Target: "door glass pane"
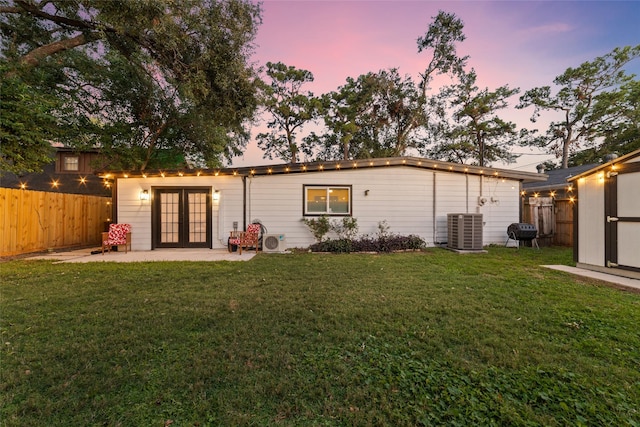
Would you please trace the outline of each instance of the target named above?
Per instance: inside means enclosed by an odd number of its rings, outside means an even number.
[[[188,207],[189,217],[188,221],[189,239],[189,243],[202,243],[207,241],[207,193],[188,193]]]
[[[175,243],[179,241],[179,193],[160,193],[160,200],[161,223],[160,238],[161,243]]]

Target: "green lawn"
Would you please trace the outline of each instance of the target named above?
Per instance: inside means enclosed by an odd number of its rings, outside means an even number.
[[[486,254],[459,255],[439,248],[415,253],[329,255],[325,254],[259,255],[249,262],[52,264],[46,261],[15,261],[0,263],[1,296],[0,423],[4,426],[50,426],[361,425],[640,425],[640,295],[603,286],[596,282],[541,268],[539,264],[570,264],[572,254],[566,249],[519,250],[495,247]]]

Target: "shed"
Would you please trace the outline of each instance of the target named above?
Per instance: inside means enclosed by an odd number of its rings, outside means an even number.
[[[132,250],[146,250],[169,247],[225,248],[230,231],[236,226],[244,230],[248,224],[258,218],[268,231],[286,236],[286,247],[309,247],[315,238],[301,219],[325,215],[338,218],[348,216],[357,218],[360,234],[375,234],[380,222],[386,221],[391,233],[419,235],[431,246],[447,242],[447,213],[482,213],[483,244],[504,244],[508,225],[519,221],[521,182],[546,180],[547,175],[533,173],[436,161],[413,157],[385,158],[272,165],[211,170],[185,170],[130,172],[102,172],[100,176],[113,182],[114,216],[118,222],[132,224]]]
[[[577,229],[574,240],[574,259],[579,267],[581,267],[640,279],[640,149],[603,164],[570,178],[569,182],[576,183],[577,193],[576,223]]]

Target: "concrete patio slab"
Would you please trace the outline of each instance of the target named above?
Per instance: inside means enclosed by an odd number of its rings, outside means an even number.
[[[100,262],[141,262],[164,261],[247,261],[251,259],[256,255],[255,251],[243,251],[242,256],[237,252],[229,252],[225,249],[161,249],[150,251],[129,251],[126,253],[122,251],[93,254],[91,252],[100,250],[100,248],[89,248],[77,250],[42,254],[27,258],[32,259],[50,260],[56,263],[77,263]]]
[[[595,279],[606,282],[615,286],[625,288],[636,292],[640,292],[640,280],[600,272],[564,265],[543,265],[542,267],[566,272],[584,277]]]

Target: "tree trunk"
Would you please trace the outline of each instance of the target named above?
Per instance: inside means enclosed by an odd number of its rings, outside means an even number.
[[[563,142],[562,153],[562,162],[561,169],[565,169],[568,168],[569,147],[572,142],[573,132],[573,124],[569,122],[568,115],[567,111],[567,128],[566,126],[567,133],[565,138]]]

